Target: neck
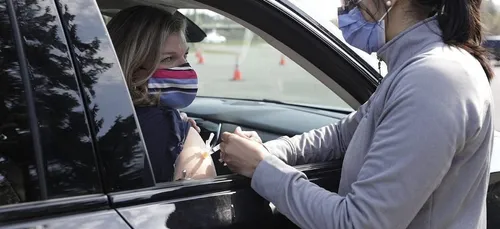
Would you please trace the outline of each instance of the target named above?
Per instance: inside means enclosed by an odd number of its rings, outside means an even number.
[[[416,24],[423,19],[414,18],[407,8],[404,4],[397,4],[388,14],[385,21],[386,33],[386,42],[388,42],[398,35],[402,32]]]

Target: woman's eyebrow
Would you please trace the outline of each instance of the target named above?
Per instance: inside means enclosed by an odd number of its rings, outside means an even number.
[[[162,55],[174,55],[178,53],[174,51],[165,51],[167,52],[162,52]],[[189,51],[189,47],[188,47],[185,52],[186,53],[190,52]]]

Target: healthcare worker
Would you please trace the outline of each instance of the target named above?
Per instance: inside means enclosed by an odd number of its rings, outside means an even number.
[[[395,0],[391,1],[364,0],[346,3],[339,16],[339,25],[347,42],[367,52],[375,52],[388,66],[388,74],[371,98],[356,111],[337,123],[290,138],[284,137],[262,144],[255,133],[242,132],[239,128],[233,133],[223,133],[222,158],[233,171],[251,178],[251,186],[259,194],[275,205],[279,211],[302,228],[335,229],[397,229],[401,228],[428,229],[469,229],[486,228],[486,197],[493,138],[493,110],[492,95],[489,83],[493,76],[485,51],[481,47],[482,31],[479,12],[482,0]],[[306,176],[291,165],[326,161],[343,158],[342,174],[338,193],[330,192],[308,181]]]

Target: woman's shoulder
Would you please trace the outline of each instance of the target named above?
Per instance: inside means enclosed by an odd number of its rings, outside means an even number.
[[[175,129],[174,124],[180,122],[180,116],[175,114],[175,110],[164,109],[164,108],[153,106],[147,107],[137,107],[135,108],[138,120],[144,133],[144,131],[154,130],[155,132],[162,129],[165,130],[171,129]]]
[[[152,120],[150,119],[157,120],[166,120],[179,119],[181,118],[179,113],[177,110],[158,106],[140,106],[135,107],[135,108],[138,119]]]
[[[467,120],[467,130],[472,132],[482,125],[484,119],[488,118],[486,114],[492,109],[493,98],[490,85],[485,73],[479,61],[461,49],[448,47],[446,48],[437,48],[421,56],[401,72],[396,83],[393,86],[393,98],[407,98],[408,106],[413,106],[422,108],[422,115],[429,114],[446,113],[449,118],[454,118],[458,120]]]
[[[446,46],[437,47],[421,55],[415,57],[413,61],[401,72],[400,80],[410,85],[421,86],[433,85],[442,88],[441,93],[454,91],[466,96],[469,93],[480,93],[486,91],[490,88],[489,83],[484,70],[478,60],[464,50],[458,48]]]
[[[177,140],[181,141],[187,136],[187,132],[189,127],[189,123],[183,120],[178,110],[166,107],[154,106],[150,106],[146,107],[136,107],[137,117],[141,127],[143,133],[146,132],[163,133],[163,135],[170,133],[175,135]]]

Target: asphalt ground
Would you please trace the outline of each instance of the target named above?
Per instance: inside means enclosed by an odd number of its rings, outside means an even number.
[[[199,79],[199,91],[198,95],[236,98],[259,99],[269,99],[295,103],[302,103],[347,108],[351,108],[328,88],[306,71],[289,59],[285,57],[283,66],[280,63],[282,57],[280,52],[266,44],[259,44],[253,45],[246,51],[241,49],[241,46],[209,45],[202,47],[203,64],[199,64],[193,48],[188,56],[188,60],[198,73]],[[233,80],[236,69],[238,69],[241,75],[240,80]],[[243,53],[238,60],[238,53]]]

